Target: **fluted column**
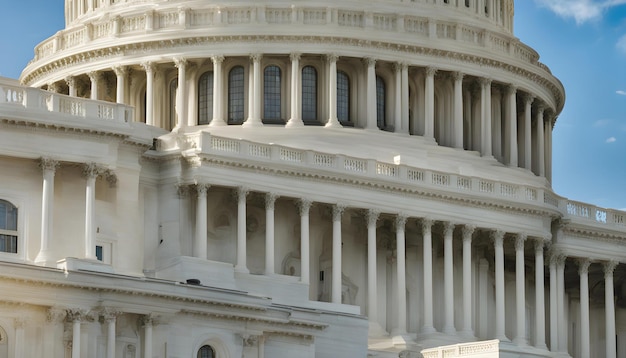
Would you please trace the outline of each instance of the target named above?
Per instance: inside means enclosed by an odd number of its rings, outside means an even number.
[[[279,196],[273,193],[272,193],[267,193],[265,197],[266,219],[266,234],[265,238],[266,242],[265,251],[265,275],[273,275],[275,272],[274,266],[275,246],[274,223],[275,217],[275,202]]]
[[[464,145],[463,140],[463,91],[462,87],[464,74],[460,72],[453,72],[454,86],[454,122],[453,126],[454,140],[454,147],[459,149],[463,149]]]
[[[528,170],[532,170],[532,104],[534,101],[535,97],[527,94],[524,98],[525,109],[524,116],[524,167]]]
[[[329,117],[326,127],[336,127],[340,129],[341,125],[338,120],[337,115],[337,62],[338,56],[335,54],[330,54],[326,56],[328,64],[329,72]]]
[[[545,146],[544,123],[544,113],[545,107],[539,106],[537,110],[536,125],[537,138],[536,142],[537,148],[537,161],[538,159],[537,170],[538,168],[537,175],[545,178]]]
[[[197,194],[196,211],[195,233],[193,247],[193,256],[203,259],[207,259],[207,192],[211,185],[205,184],[197,184],[196,187]]]
[[[300,199],[297,203],[300,215],[301,223],[301,233],[300,231],[301,239],[301,277],[300,281],[305,284],[309,284],[310,280],[310,253],[309,230],[309,215],[310,209],[312,202],[307,199]]]
[[[423,292],[424,296],[424,311],[423,309],[424,317],[424,321],[422,329],[422,333],[431,333],[435,332],[433,316],[433,284],[432,241],[432,229],[433,221],[425,217],[422,221],[423,251],[424,279],[423,278],[424,286]]]
[[[99,98],[99,84],[101,77],[101,73],[97,72],[98,71],[88,72],[88,77],[90,78],[91,84],[91,94],[90,99],[94,100],[98,100]]]
[[[299,62],[301,55],[300,53],[290,53],[291,65],[291,116],[289,120],[286,125],[286,127],[299,127],[304,125],[301,116],[301,93],[300,78],[301,74]]]
[[[106,358],[115,358],[116,338],[116,318],[120,313],[114,310],[107,309],[102,313],[103,318],[107,325],[107,345]]]
[[[521,346],[527,344],[526,330],[525,303],[525,276],[524,253],[524,244],[527,238],[527,234],[518,234],[515,240],[516,264],[516,334],[514,341],[516,344]]]
[[[338,204],[333,206],[332,211],[333,220],[332,241],[332,298],[331,303],[341,303],[342,275],[342,244],[341,221],[343,212],[345,208],[344,206]]]
[[[495,258],[494,257],[495,265],[495,294],[496,292],[495,303],[496,318],[495,327],[495,338],[504,341],[510,340],[506,337],[505,330],[505,292],[504,261],[504,252],[503,247],[504,231],[495,231],[491,233],[491,235],[494,242]]]
[[[123,66],[114,66],[113,69],[115,73],[116,77],[116,102],[121,104],[125,103],[125,98],[126,78],[128,71],[127,67]]]
[[[518,152],[517,129],[517,107],[516,100],[517,88],[511,85],[506,88],[507,100],[506,124],[507,130],[505,137],[508,142],[508,165],[512,167],[518,167]]]
[[[96,228],[94,224],[95,214],[95,185],[96,179],[103,171],[101,167],[94,163],[87,163],[83,168],[83,174],[86,179],[85,225],[85,235],[84,254],[86,259],[96,259],[95,252],[95,242]]]
[[[376,84],[376,72],[375,70],[376,60],[371,58],[366,58],[363,60],[366,66],[367,70],[366,84],[367,98],[366,129],[377,129],[377,107]]]
[[[175,58],[174,63],[178,70],[178,86],[176,100],[176,112],[178,116],[178,120],[177,127],[182,128],[187,127],[189,119],[188,116],[188,106],[186,102],[188,98],[187,89],[187,81],[186,81],[188,61],[184,58]],[[154,124],[154,118],[153,120],[153,126]]]
[[[475,230],[474,225],[465,225],[462,230],[463,248],[463,324],[463,333],[467,336],[473,336],[472,321],[472,236]]]
[[[406,334],[407,322],[406,281],[406,248],[405,244],[406,240],[405,235],[405,228],[407,217],[401,214],[396,217],[396,254],[397,258],[396,262],[397,286],[397,310],[398,316],[397,327],[394,333],[398,335]]]
[[[544,133],[546,137],[545,152],[545,172],[547,180],[550,182],[552,181],[552,141],[553,117],[554,116],[550,115],[545,123],[545,129]]]
[[[613,276],[614,270],[618,264],[616,261],[609,261],[604,264],[605,292],[605,318],[606,326],[605,330],[606,334],[606,358],[616,358],[616,333],[615,312],[614,283]]]
[[[15,340],[14,357],[17,358],[25,358],[25,327],[28,320],[24,317],[18,317],[14,319],[15,336]]]
[[[394,63],[393,67],[395,74],[395,93],[394,100],[395,98],[394,119],[394,132],[399,132],[402,126],[402,70],[403,64],[399,63]]]
[[[480,78],[481,90],[481,152],[483,156],[489,157],[493,155],[492,144],[492,135],[491,130],[492,126],[491,109],[491,86],[492,82],[491,79],[485,78]]]
[[[53,234],[54,191],[54,179],[56,170],[59,166],[59,162],[49,158],[42,158],[39,161],[39,166],[43,173],[42,204],[41,236],[40,239],[40,251],[36,257],[35,262],[42,265],[53,264],[51,261],[52,258],[49,251],[49,245],[52,240]]]
[[[65,80],[66,83],[68,87],[68,91],[69,96],[73,97],[77,97],[76,78],[73,76],[68,76]]]
[[[556,269],[558,258],[558,253],[551,251],[549,264],[550,284],[550,352],[558,352],[559,348],[558,340],[559,341],[558,335],[559,331],[558,315],[557,280],[557,269]]]
[[[538,238],[535,242],[535,307],[536,311],[535,330],[535,347],[541,349],[547,349],[545,341],[545,298],[544,287],[545,283],[544,270],[544,256],[543,252],[545,243],[543,238]]]
[[[424,101],[425,110],[424,137],[429,138],[434,138],[434,129],[435,125],[434,121],[435,111],[435,96],[434,79],[437,69],[431,67],[427,67],[425,71],[425,103]]]
[[[81,327],[82,319],[84,314],[79,310],[68,310],[67,317],[68,321],[72,323],[72,341],[71,358],[81,358],[81,344]]]
[[[401,126],[395,128],[395,132],[398,133],[409,134],[409,127],[410,129],[409,120],[409,85],[408,68],[408,64],[402,62],[401,75],[401,95],[402,99],[401,108]]]
[[[153,353],[152,355],[153,347],[153,330],[154,318],[150,315],[146,315],[141,318],[141,322],[144,329],[144,358],[153,358]]]
[[[224,99],[224,93],[222,84],[223,82],[222,65],[224,60],[224,56],[213,56],[211,57],[213,64],[213,112],[212,119],[210,123],[211,126],[222,126],[227,125],[226,120],[223,109]]]
[[[368,227],[367,225],[368,239],[368,317],[370,322],[377,322],[378,319],[377,304],[377,239],[376,235],[377,223],[380,213],[375,210],[371,209],[367,213],[367,219]]]
[[[252,94],[252,107],[253,108],[249,109],[250,115],[249,117],[243,125],[245,127],[253,127],[262,125],[261,116],[261,98],[262,94],[261,81],[261,66],[262,54],[254,54],[250,56],[252,63],[252,74],[252,82],[250,85],[253,91]]]
[[[591,262],[587,259],[580,259],[579,264],[580,290],[580,312],[581,316],[580,323],[580,358],[590,358],[590,332],[589,293],[588,271]]]
[[[145,119],[145,123],[149,125],[154,125],[155,123],[153,116],[154,106],[154,75],[155,67],[152,62],[144,62],[142,66],[146,74],[146,100]],[[180,114],[181,107],[182,102],[179,102],[180,93],[182,84],[179,76],[178,88],[176,96],[176,112],[178,115],[178,122],[177,126],[179,126],[181,121]]]
[[[455,226],[453,223],[447,222],[444,225],[444,323],[443,332],[447,334],[455,334],[456,330],[454,324],[454,284],[453,280],[454,276],[453,263],[453,234]]]
[[[246,200],[249,190],[244,187],[238,187],[236,190],[236,195],[238,202],[237,236],[237,260],[235,268],[236,271],[241,272],[248,273],[247,264],[246,229],[247,231],[246,216]]]
[[[560,255],[558,258],[556,267],[557,279],[557,293],[558,333],[558,344],[560,352],[567,352],[567,337],[568,333],[566,324],[565,301],[564,273],[566,257],[565,255]]]

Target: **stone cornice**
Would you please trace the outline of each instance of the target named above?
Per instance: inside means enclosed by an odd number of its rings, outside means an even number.
[[[564,235],[569,236],[580,238],[588,240],[599,240],[603,242],[613,243],[622,245],[626,245],[626,234],[622,231],[616,231],[604,230],[600,228],[596,227],[587,227],[579,225],[574,224],[570,222],[562,228]]]
[[[505,203],[504,201],[488,200],[477,197],[472,198],[455,194],[441,190],[419,187],[415,184],[411,185],[399,185],[394,183],[378,181],[352,176],[335,175],[320,171],[300,171],[292,169],[269,167],[264,163],[255,163],[241,162],[213,156],[204,156],[202,160],[203,165],[227,168],[235,168],[240,171],[245,170],[256,173],[264,173],[300,180],[305,179],[322,182],[332,183],[336,185],[345,185],[354,186],[370,190],[374,190],[402,196],[411,195],[416,197],[448,202],[456,205],[469,206],[486,209],[492,209],[515,213],[556,218],[561,215],[557,208],[550,210],[536,206],[532,207],[515,202]]]
[[[401,53],[407,55],[420,55],[437,60],[430,63],[439,63],[441,59],[447,59],[452,61],[472,64],[477,66],[475,75],[479,75],[487,67],[503,70],[521,78],[529,79],[539,86],[547,89],[555,99],[557,114],[562,109],[564,102],[564,92],[562,84],[543,66],[535,65],[535,71],[528,70],[525,66],[516,66],[509,61],[466,53],[428,47],[424,45],[413,45],[335,36],[264,35],[225,35],[223,36],[200,36],[162,40],[134,42],[86,51],[76,52],[67,56],[61,56],[55,55],[52,60],[40,65],[25,75],[21,80],[24,84],[31,85],[35,84],[45,77],[44,82],[48,83],[55,73],[59,73],[57,81],[64,80],[66,75],[62,70],[82,64],[91,64],[108,58],[112,60],[119,61],[120,56],[144,55],[148,53],[177,53],[176,49],[190,46],[199,47],[214,48],[216,44],[263,43],[290,44],[291,51],[294,46],[306,44],[326,44],[344,49],[348,48],[361,50],[364,57],[372,56],[366,49],[385,50],[379,60],[397,61],[396,54]],[[99,69],[110,68],[120,62],[102,63]],[[35,62],[29,66],[36,66],[39,62]],[[244,55],[246,49],[245,45],[242,49]]]

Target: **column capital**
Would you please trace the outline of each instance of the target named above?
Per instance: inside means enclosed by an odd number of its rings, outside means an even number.
[[[363,64],[369,67],[374,67],[376,64],[377,60],[373,58],[366,57],[362,59]]]
[[[536,106],[537,111],[537,115],[541,117],[543,117],[544,111],[545,111],[547,107],[543,102],[539,102]]]
[[[188,64],[189,63],[187,59],[183,57],[174,57],[173,60],[176,68],[180,69],[184,69]]]
[[[64,79],[64,80],[67,86],[70,87],[75,87],[76,83],[76,77],[72,76],[69,76]]]
[[[300,60],[301,56],[301,53],[297,52],[293,52],[291,53],[290,54],[290,60],[292,61],[296,61]]]
[[[66,312],[65,317],[68,322],[82,322],[86,317],[86,310],[82,309],[73,308],[71,309],[66,309]]]
[[[156,316],[151,313],[149,314],[147,314],[140,317],[140,325],[143,327],[150,327],[156,324]]]
[[[154,63],[149,61],[145,61],[147,62],[143,62],[140,64],[146,73],[151,74],[155,71],[155,67],[156,67]]]
[[[606,280],[610,275],[612,278],[615,269],[619,263],[618,261],[612,260],[603,263],[603,266],[604,276]]]
[[[28,322],[28,318],[23,316],[18,317],[14,318],[14,327],[17,329],[21,329],[25,328],[25,327]]]
[[[492,79],[490,78],[482,77],[478,79],[479,84],[483,87],[491,86],[492,82]]]
[[[66,309],[65,309],[58,307],[51,307],[47,309],[46,314],[46,322],[51,323],[61,323],[65,320],[67,313]]]
[[[509,84],[505,86],[506,93],[509,95],[515,94],[517,91],[517,86],[516,86],[512,84]]]
[[[92,82],[95,82],[100,80],[102,75],[101,72],[97,71],[91,71],[87,73],[88,76]]]
[[[341,218],[343,213],[345,209],[345,205],[339,203],[334,205],[333,204],[332,211],[333,221],[341,221]]]
[[[334,53],[330,53],[325,55],[326,60],[330,63],[335,62],[339,59],[339,57],[338,55]]]
[[[222,55],[215,55],[211,57],[211,59],[214,65],[217,65],[222,63],[225,59],[226,58]]]
[[[406,225],[407,220],[408,218],[406,214],[400,213],[395,217],[396,230],[400,230],[400,229],[404,230]]]
[[[377,225],[377,222],[379,218],[380,214],[380,212],[374,209],[367,209],[365,215],[366,213],[366,217],[368,225],[369,226],[373,226]]]
[[[180,198],[184,198],[188,197],[191,190],[190,187],[190,185],[186,184],[179,183],[175,185],[177,194],[179,197]]]
[[[585,258],[582,258],[577,260],[579,268],[578,271],[579,275],[588,274],[588,271],[591,264],[591,262],[590,260]]]
[[[534,95],[527,93],[525,94],[524,94],[522,98],[525,105],[532,105],[536,97]]]
[[[434,220],[430,218],[426,217],[423,217],[421,221],[422,229],[425,230],[431,231],[432,230],[432,226],[434,222]]]
[[[259,342],[262,336],[258,335],[255,335],[245,334],[241,336],[242,338],[243,343],[244,347],[256,347]]]
[[[426,75],[430,77],[431,77],[435,76],[438,71],[438,69],[434,67],[430,67],[430,66],[424,69]]]
[[[393,68],[396,73],[399,72],[404,71],[402,70],[408,69],[408,64],[405,62],[397,62],[393,63]]]
[[[565,263],[567,256],[561,252],[553,249],[551,253],[550,254],[550,258],[549,258],[551,266],[552,265],[561,266]]]
[[[100,175],[106,173],[106,168],[96,163],[92,162],[88,163],[83,164],[82,176],[88,178],[96,178]]]
[[[310,209],[312,205],[312,200],[304,198],[303,198],[296,200],[296,205],[298,208],[300,215],[300,216],[309,215]]]
[[[113,70],[117,77],[118,76],[126,76],[128,73],[128,67],[126,66],[118,65],[113,67]]]
[[[456,71],[452,73],[452,78],[456,81],[462,81],[465,75],[465,74],[459,71]]]
[[[195,186],[196,192],[198,196],[206,196],[207,193],[211,185],[206,183],[197,183]]]
[[[516,235],[515,242],[515,249],[518,250],[524,250],[524,246],[525,242],[527,239],[527,234],[523,233],[520,233]]]
[[[240,200],[245,200],[247,196],[249,193],[249,188],[248,188],[244,186],[241,186],[236,188],[234,193],[237,199],[237,200],[242,201]]]
[[[492,231],[490,235],[492,240],[493,240],[495,246],[502,246],[505,233],[504,231],[500,230],[494,230],[496,231]]]
[[[470,224],[467,224],[462,227],[462,233],[463,241],[469,241],[471,242],[473,234],[476,228],[475,226]]]
[[[447,221],[445,222],[443,222],[444,232],[444,236],[453,235],[453,232],[455,228],[455,223]]]
[[[249,54],[251,60],[254,62],[260,62],[263,57],[263,54],[259,53]]]
[[[547,240],[543,238],[537,237],[539,238],[535,238],[534,243],[534,247],[536,252],[543,252],[543,251],[547,244]]]
[[[115,321],[117,317],[123,314],[124,313],[114,308],[109,307],[105,307],[101,309],[100,314],[104,320],[105,322],[110,323]]]
[[[271,192],[265,194],[265,206],[266,210],[274,210],[276,201],[280,196],[275,193]]]
[[[50,171],[54,172],[58,169],[60,165],[59,161],[56,160],[51,158],[45,157],[41,157],[38,161],[38,165],[41,170],[45,172],[46,171]]]

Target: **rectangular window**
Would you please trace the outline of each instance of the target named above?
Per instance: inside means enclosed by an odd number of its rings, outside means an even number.
[[[103,261],[103,247],[99,245],[97,245],[96,248],[96,256],[97,260],[102,261]]]

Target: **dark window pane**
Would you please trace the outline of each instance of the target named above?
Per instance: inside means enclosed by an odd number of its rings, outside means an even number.
[[[99,245],[97,245],[96,248],[96,256],[97,260],[102,261],[103,261],[103,247]]]
[[[199,351],[198,350],[197,358],[215,358],[215,353],[212,347],[207,345],[206,345],[202,347],[201,347]]]
[[[276,120],[281,118],[281,71],[279,67],[271,65],[265,68],[264,73],[264,113],[263,118],[265,119]]]
[[[198,124],[208,124],[212,118],[213,114],[213,83],[214,79],[213,72],[206,72],[200,77],[198,87]]]
[[[243,123],[244,117],[244,68],[241,66],[235,66],[229,73],[229,79],[228,86],[229,84],[228,99],[228,120],[229,124],[239,124]]]
[[[340,122],[350,122],[350,81],[348,75],[342,71],[337,71],[337,116]]]
[[[317,121],[317,72],[315,68],[311,66],[305,66],[302,70],[302,117],[303,121]]]

